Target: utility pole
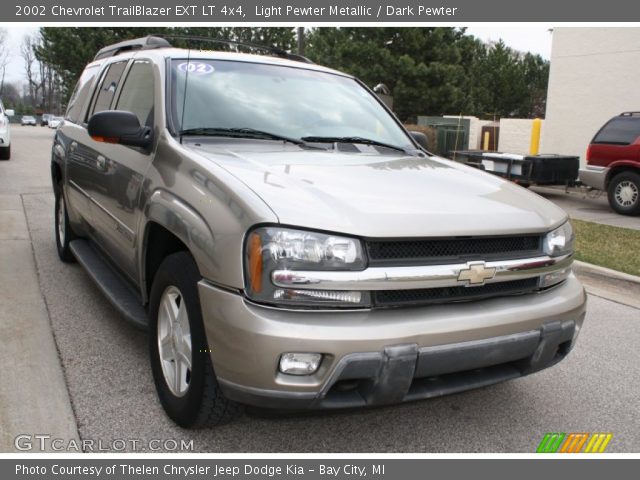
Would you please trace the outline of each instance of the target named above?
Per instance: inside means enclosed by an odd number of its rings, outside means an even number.
[[[298,27],[297,30],[297,53],[300,55],[304,55],[305,46],[304,43],[304,27]]]

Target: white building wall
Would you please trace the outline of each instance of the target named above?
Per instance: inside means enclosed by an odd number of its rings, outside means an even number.
[[[625,111],[640,111],[640,27],[617,27],[613,28],[595,27],[562,27],[554,28],[545,124],[542,131],[541,152],[578,155],[584,165],[586,148],[596,132],[608,119]]]
[[[533,119],[518,119],[502,118],[500,121],[499,142],[498,147],[499,152],[520,154],[525,155],[529,154]]]

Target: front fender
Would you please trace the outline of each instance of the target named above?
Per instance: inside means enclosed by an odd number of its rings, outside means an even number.
[[[144,264],[147,252],[149,224],[153,222],[163,227],[181,240],[187,246],[204,278],[214,278],[218,276],[218,264],[215,253],[215,236],[203,218],[192,208],[178,197],[165,190],[157,190],[151,195],[146,204],[144,210],[142,236],[138,251],[142,252],[139,258],[139,270],[142,275],[143,291],[147,291],[146,287],[145,268]]]

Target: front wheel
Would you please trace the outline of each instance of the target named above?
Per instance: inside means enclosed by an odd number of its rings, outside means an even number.
[[[11,156],[11,147],[10,145],[6,147],[0,147],[0,160],[9,160]]]
[[[76,238],[76,236],[70,226],[64,197],[61,186],[55,195],[55,234],[57,250],[60,259],[66,263],[74,263],[76,260],[70,249],[70,242]]]
[[[149,341],[151,365],[157,392],[161,403],[169,417],[184,428],[196,428],[219,425],[230,421],[243,411],[240,405],[226,398],[222,392],[216,378],[206,340],[201,311],[197,283],[201,278],[197,267],[189,252],[178,252],[165,258],[154,277],[149,306]]]
[[[640,174],[630,171],[625,171],[616,175],[611,181],[608,188],[608,201],[613,210],[620,214],[627,215],[640,215]]]

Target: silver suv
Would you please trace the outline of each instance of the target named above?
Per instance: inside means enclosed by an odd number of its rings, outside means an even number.
[[[572,273],[573,233],[565,213],[546,200],[504,180],[428,153],[421,135],[408,133],[374,93],[356,79],[278,50],[265,50],[263,55],[172,48],[164,38],[147,37],[104,48],[85,69],[72,96],[63,124],[55,134],[51,168],[55,197],[55,233],[59,256],[64,262],[78,261],[128,321],[149,330],[150,360],[159,397],[169,416],[181,426],[194,427],[228,422],[246,404],[272,408],[321,409],[377,405],[422,399],[488,385],[534,372],[559,362],[573,348],[585,315],[585,292]]]

